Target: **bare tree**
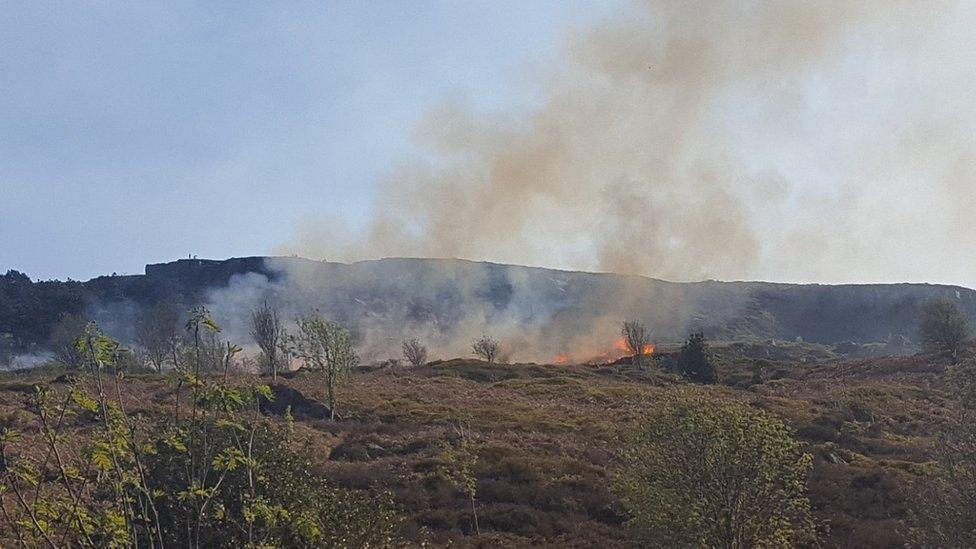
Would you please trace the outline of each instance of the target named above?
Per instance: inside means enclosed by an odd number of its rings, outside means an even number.
[[[157,372],[161,372],[165,363],[171,358],[171,352],[174,340],[178,338],[179,312],[171,306],[161,303],[154,306],[143,309],[136,318],[134,323],[135,335],[135,341],[142,350],[149,363],[155,368]]]
[[[402,348],[404,357],[412,366],[417,367],[426,364],[427,360],[427,350],[425,346],[421,344],[416,338],[403,341]]]
[[[224,365],[225,351],[225,341],[219,336],[217,332],[208,331],[200,336],[200,354],[201,360],[200,367],[200,371],[207,372],[217,372],[222,371]]]
[[[474,354],[482,358],[490,363],[494,363],[498,356],[500,350],[498,341],[486,335],[484,335],[475,341],[472,347]]]
[[[80,316],[64,312],[59,318],[52,330],[49,338],[48,345],[54,352],[57,363],[69,369],[80,369],[83,365],[83,351],[78,348],[77,341],[85,332],[87,321]]]
[[[262,351],[265,371],[272,373],[272,379],[276,382],[278,367],[283,357],[279,357],[279,352],[286,335],[277,309],[265,302],[263,306],[251,312],[251,327],[250,334]]]
[[[621,330],[621,334],[624,339],[629,352],[633,355],[632,364],[639,369],[644,369],[643,362],[645,348],[648,346],[648,334],[644,325],[638,320],[625,321]]]

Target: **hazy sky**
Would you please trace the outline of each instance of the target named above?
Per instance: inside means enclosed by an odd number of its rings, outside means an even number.
[[[560,46],[569,27],[606,13],[597,1],[464,1],[314,2],[0,2],[0,246],[0,269],[17,268],[36,278],[85,278],[114,271],[138,274],[146,263],[194,255],[217,258],[268,253],[288,238],[300,218],[325,212],[362,224],[379,175],[409,150],[411,132],[424,112],[437,101],[456,96],[488,109],[533,102],[531,90],[520,82]]]
[[[469,258],[564,268],[636,273],[675,280],[734,279],[817,282],[937,282],[976,285],[976,2],[957,0],[687,0],[418,2],[0,2],[0,269],[15,268],[39,279],[141,272],[144,264],[195,255],[213,258],[291,252],[316,259],[349,260],[397,255]]]

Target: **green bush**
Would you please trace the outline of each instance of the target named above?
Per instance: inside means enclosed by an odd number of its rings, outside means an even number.
[[[947,299],[935,299],[925,302],[922,307],[919,333],[922,345],[929,350],[941,352],[955,356],[969,338],[971,333],[970,323],[956,303]]]
[[[679,354],[677,367],[680,374],[689,380],[699,383],[714,383],[716,378],[709,351],[707,341],[703,333],[698,332],[691,335],[683,345]]]
[[[616,488],[629,514],[628,524],[642,545],[665,547],[791,547],[816,539],[816,529],[805,492],[812,458],[801,451],[789,428],[768,413],[754,411],[743,405],[710,403],[701,399],[672,403],[649,418],[624,457],[626,465],[618,474]]]

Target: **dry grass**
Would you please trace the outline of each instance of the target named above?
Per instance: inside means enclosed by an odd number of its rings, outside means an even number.
[[[720,372],[727,385],[707,387],[690,385],[660,371],[636,372],[626,367],[494,365],[468,360],[441,362],[414,369],[382,370],[356,374],[340,388],[342,421],[315,420],[299,421],[296,429],[323,458],[316,471],[344,488],[392,490],[406,519],[403,534],[412,543],[427,539],[435,545],[498,547],[544,544],[556,546],[601,547],[629,546],[622,514],[609,488],[622,437],[638,426],[642,416],[666,400],[690,393],[740,400],[775,413],[795,428],[816,460],[809,488],[816,513],[830,525],[828,546],[900,547],[911,482],[926,470],[933,438],[946,414],[940,363],[931,357],[883,358],[844,362],[823,353],[818,362],[751,358],[757,351],[751,347],[725,358]],[[473,537],[473,518],[464,496],[439,475],[443,443],[455,436],[455,427],[462,424],[477,448],[478,509],[483,536]],[[150,375],[129,378],[125,387],[128,410],[137,414],[159,413],[173,405],[173,385],[163,377]],[[22,408],[35,383],[51,383],[51,373],[0,379],[0,410],[3,420],[28,427],[31,420]],[[282,382],[323,403],[326,389],[318,375],[302,373]],[[764,384],[748,383],[758,360],[779,374]]]

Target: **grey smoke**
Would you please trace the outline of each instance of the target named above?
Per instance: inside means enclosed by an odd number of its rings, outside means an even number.
[[[52,353],[48,352],[35,352],[37,353],[18,354],[10,358],[6,364],[0,363],[0,370],[16,370],[34,368],[47,364],[53,361],[54,357]]]

